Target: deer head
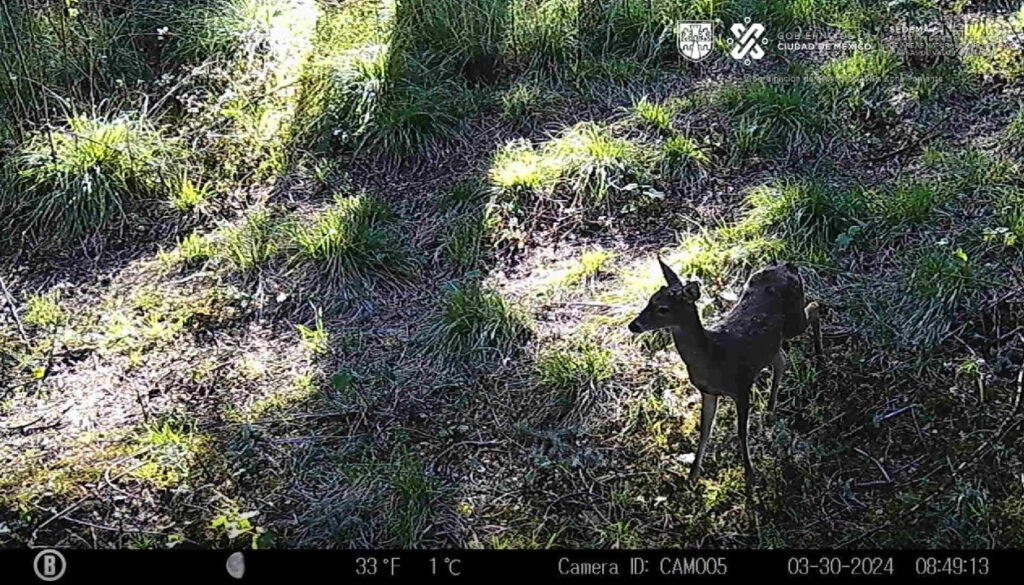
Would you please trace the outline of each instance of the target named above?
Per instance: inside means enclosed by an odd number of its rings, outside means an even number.
[[[666,284],[651,296],[646,307],[628,326],[629,330],[634,333],[640,333],[673,326],[684,326],[696,316],[695,303],[699,298],[700,290],[698,282],[691,281],[684,284],[672,269],[659,258],[658,259]]]

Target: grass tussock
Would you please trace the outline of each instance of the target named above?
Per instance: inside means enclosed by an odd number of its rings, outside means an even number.
[[[811,88],[804,82],[777,85],[757,81],[728,87],[719,92],[716,99],[719,106],[729,117],[732,130],[731,139],[734,158],[751,154],[769,155],[785,151],[816,149],[823,123]]]
[[[850,228],[859,226],[865,205],[860,192],[834,188],[816,181],[791,181],[769,186],[761,186],[751,191],[747,199],[749,210],[744,219],[728,232],[738,236],[778,239],[786,256],[817,264],[827,264],[832,250],[840,236],[849,233]]]
[[[289,243],[294,251],[290,259],[295,266],[313,270],[315,277],[333,283],[360,283],[376,271],[396,275],[407,275],[415,264],[402,245],[393,211],[385,201],[367,192],[353,196],[337,196],[332,206],[308,221],[295,221],[287,228]]]
[[[145,201],[168,195],[174,147],[147,123],[122,118],[110,119],[77,116],[69,119],[64,129],[34,133],[4,165],[8,179],[0,192],[0,206],[6,210],[7,229],[26,230],[36,238],[79,238],[106,229],[124,227],[128,212]]]
[[[523,221],[550,213],[560,217],[574,217],[578,220],[600,214],[613,215],[621,213],[624,209],[637,210],[656,197],[650,188],[652,172],[657,155],[649,146],[617,137],[608,129],[592,123],[581,123],[565,131],[558,137],[537,148],[525,141],[514,141],[501,148],[495,156],[490,171],[491,182],[498,192],[495,203],[503,217]]]
[[[578,344],[568,344],[564,346],[547,348],[538,359],[536,367],[536,375],[539,383],[555,390],[569,391],[599,383],[612,377],[615,372],[614,356],[610,350],[598,346],[591,341]]]
[[[523,312],[500,295],[474,280],[469,280],[448,285],[442,302],[441,311],[427,331],[431,349],[445,359],[473,363],[500,361],[503,357],[516,354],[521,349],[520,344],[529,336],[531,329],[528,319]]]
[[[223,230],[222,245],[217,248],[218,254],[224,258],[233,269],[244,275],[258,271],[267,265],[278,253],[281,247],[282,231],[280,220],[272,208],[258,208],[253,210],[239,223]],[[188,246],[196,246],[191,250],[184,251],[200,252],[200,258],[206,247],[199,242],[189,242]]]

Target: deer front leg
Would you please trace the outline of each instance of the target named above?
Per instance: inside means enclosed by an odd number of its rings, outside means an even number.
[[[786,366],[786,360],[784,352],[780,349],[771,362],[772,378],[768,407],[768,412],[773,412],[775,408],[777,400],[777,392],[780,385],[781,378]]]
[[[805,314],[807,321],[811,324],[814,351],[817,356],[822,356],[822,339],[820,319],[821,308],[817,302],[810,302],[805,308]]]
[[[706,451],[707,446],[714,424],[718,403],[718,396],[702,392],[701,420],[699,445],[691,470],[689,477],[690,482],[695,483],[700,475],[702,462]]]
[[[748,421],[750,401],[750,386],[746,386],[746,392],[742,392],[737,396],[735,401],[738,419],[738,432],[741,451],[746,477],[746,488],[749,496],[754,480],[754,474],[750,458],[748,442]]]

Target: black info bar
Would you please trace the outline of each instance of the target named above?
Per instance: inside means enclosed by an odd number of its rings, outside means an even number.
[[[274,584],[433,581],[477,583],[485,579],[512,579],[645,581],[684,580],[723,581],[756,579],[787,580],[811,583],[836,580],[895,581],[917,580],[928,581],[952,579],[966,581],[1000,579],[1018,575],[1020,552],[1011,550],[981,551],[874,550],[854,551],[816,550],[774,550],[770,551],[650,550],[602,551],[580,550],[431,550],[427,551],[377,550],[165,550],[155,551],[52,549],[0,550],[0,583],[53,582],[57,583],[166,582],[265,582]]]

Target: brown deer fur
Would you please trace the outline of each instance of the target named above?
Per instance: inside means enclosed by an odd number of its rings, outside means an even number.
[[[766,367],[771,367],[773,373],[768,409],[774,410],[779,385],[786,363],[781,347],[782,341],[802,333],[811,322],[816,353],[821,353],[817,303],[805,304],[803,285],[798,269],[794,264],[774,262],[750,275],[739,301],[715,327],[704,328],[695,305],[701,293],[697,282],[682,283],[676,274],[659,259],[667,285],[654,294],[643,311],[629,325],[630,331],[637,333],[666,328],[670,330],[677,350],[686,365],[691,382],[702,392],[700,441],[690,475],[691,482],[697,480],[713,425],[720,395],[735,400],[738,419],[738,432],[746,476],[748,492],[753,482],[753,469],[750,461],[747,434],[751,390],[756,377]]]

